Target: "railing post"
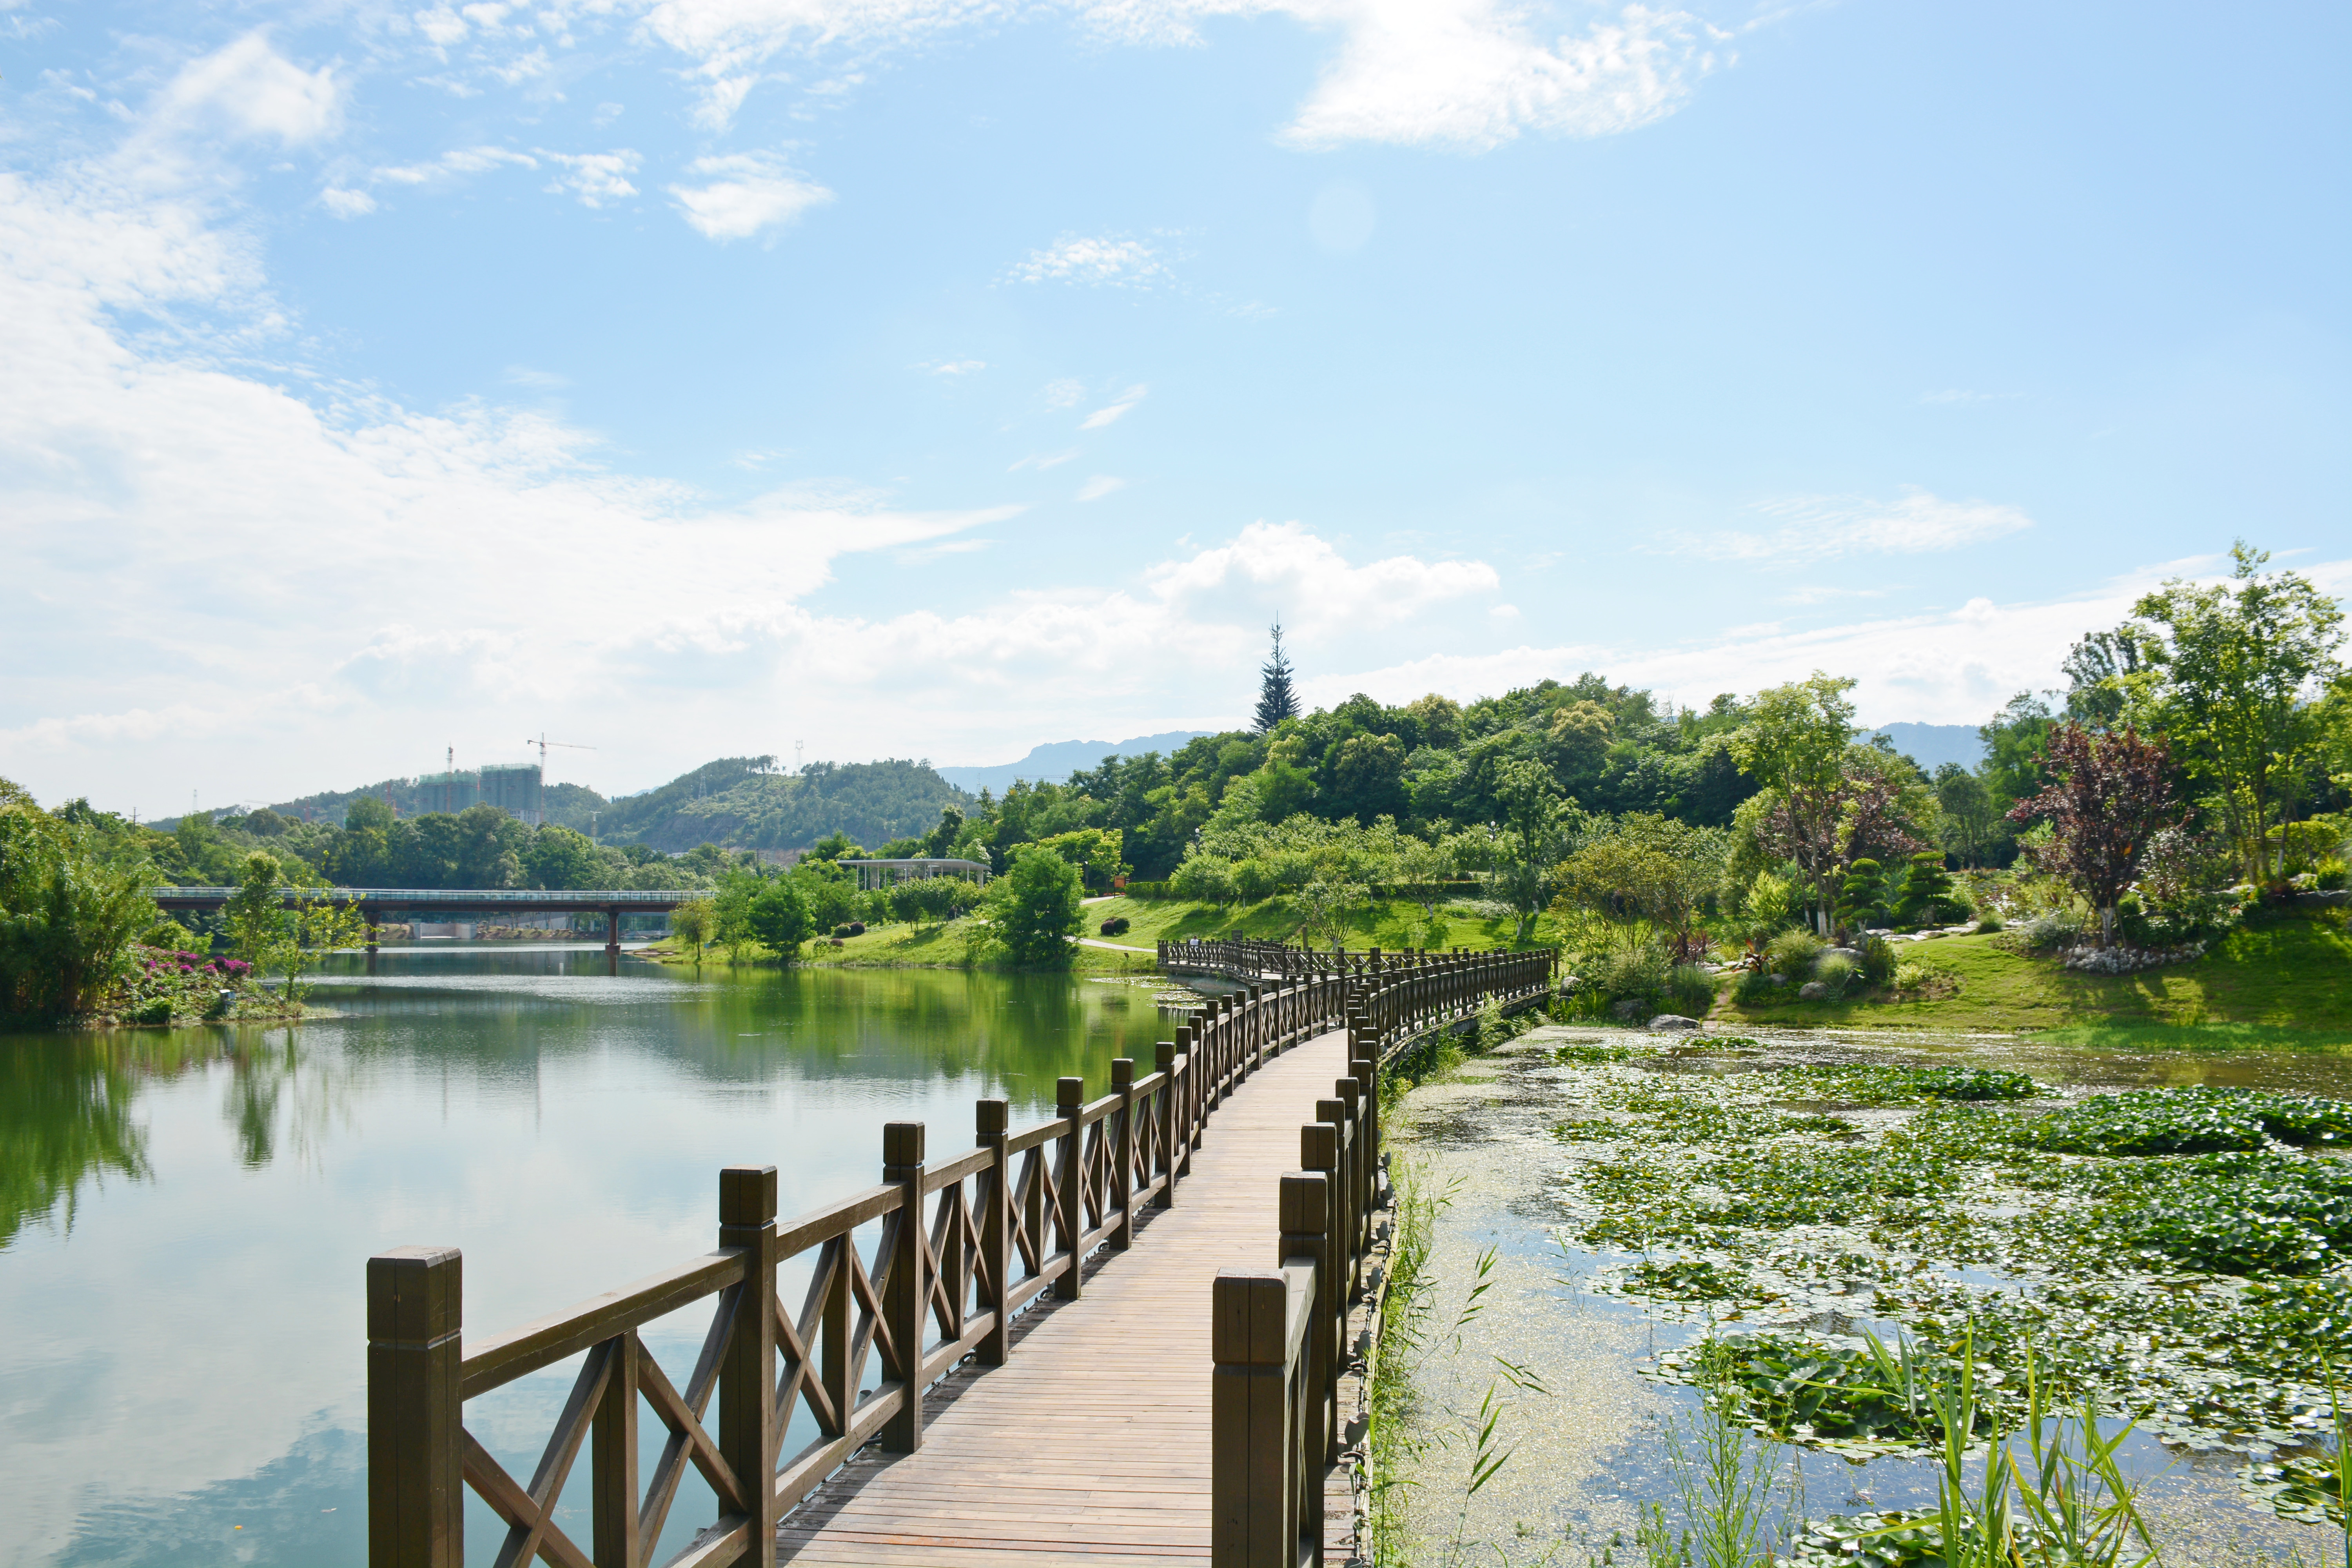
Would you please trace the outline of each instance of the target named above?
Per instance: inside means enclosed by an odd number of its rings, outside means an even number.
[[[736,1561],[770,1568],[775,1563],[776,1506],[773,1483],[777,1443],[775,1394],[776,1243],[777,1175],[774,1166],[725,1168],[720,1173],[719,1247],[744,1249],[745,1279],[719,1377],[718,1447],[745,1493],[750,1549]]]
[[[1213,1285],[1212,1512],[1212,1568],[1299,1568],[1301,1539],[1302,1415],[1293,1388],[1292,1282],[1287,1273],[1222,1269]]]
[[[367,1302],[369,1568],[464,1568],[461,1395],[462,1258],[455,1247],[404,1247],[369,1258],[366,1270]]]
[[[644,1568],[645,1555],[640,1540],[638,1469],[639,1343],[633,1331],[612,1341],[613,1358],[591,1430],[592,1553],[595,1568]]]
[[[1179,1129],[1181,1139],[1181,1173],[1188,1178],[1191,1173],[1192,1155],[1201,1141],[1202,1121],[1202,1089],[1204,1063],[1202,1055],[1197,1047],[1198,1033],[1193,1025],[1180,1026],[1174,1044],[1176,1054],[1184,1060],[1183,1097],[1179,1112]]]
[[[984,1099],[976,1104],[976,1143],[993,1152],[993,1160],[984,1182],[985,1194],[980,1222],[980,1251],[991,1300],[982,1303],[995,1311],[993,1325],[977,1347],[982,1365],[1003,1365],[1009,1354],[1011,1275],[1013,1251],[1011,1242],[1011,1205],[1013,1172],[1008,1149],[1009,1105],[1004,1099]]]
[[[1316,1307],[1305,1348],[1309,1366],[1307,1389],[1312,1413],[1310,1450],[1328,1462],[1337,1457],[1339,1437],[1336,1397],[1340,1324],[1344,1321],[1344,1302],[1335,1309],[1330,1295],[1342,1277],[1328,1250],[1329,1218],[1332,1192],[1328,1176],[1322,1172],[1286,1173],[1280,1179],[1278,1211],[1281,1231],[1278,1257],[1286,1262],[1310,1258],[1316,1265]]]
[[[1156,1205],[1164,1208],[1172,1206],[1181,1160],[1178,1145],[1179,1113],[1178,1109],[1179,1088],[1176,1050],[1172,1042],[1159,1042],[1155,1047],[1155,1071],[1164,1078],[1157,1107],[1159,1142],[1162,1181]]]
[[[891,1335],[898,1350],[903,1379],[903,1397],[898,1411],[885,1422],[880,1437],[885,1452],[910,1453],[919,1449],[922,1439],[924,1338],[930,1292],[925,1267],[928,1248],[922,1211],[926,1124],[919,1122],[889,1122],[885,1125],[883,1183],[902,1187],[884,1304]]]
[[[1349,1298],[1349,1286],[1341,1248],[1340,1204],[1326,1201],[1323,1257],[1330,1261],[1325,1275],[1328,1288],[1318,1293],[1317,1332],[1328,1334],[1333,1343],[1343,1331]],[[1326,1180],[1327,1199],[1337,1197],[1340,1184],[1342,1129],[1328,1121],[1319,1121],[1301,1125],[1301,1164],[1307,1172],[1322,1173]]]
[[[1057,1079],[1057,1116],[1066,1126],[1057,1152],[1056,1237],[1067,1253],[1068,1268],[1055,1281],[1054,1293],[1058,1299],[1076,1300],[1081,1295],[1080,1259],[1084,1233],[1083,1184],[1085,1179],[1083,1110],[1084,1079],[1066,1076]]]
[[[1134,1232],[1135,1154],[1139,1141],[1135,1121],[1134,1059],[1121,1057],[1112,1062],[1112,1090],[1120,1096],[1116,1137],[1107,1141],[1110,1166],[1111,1188],[1106,1198],[1107,1206],[1116,1208],[1118,1214],[1112,1229],[1111,1245],[1115,1250],[1127,1250],[1132,1246]]]

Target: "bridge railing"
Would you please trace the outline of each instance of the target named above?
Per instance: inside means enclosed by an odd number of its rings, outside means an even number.
[[[673,905],[712,895],[709,889],[451,889],[330,887],[317,889],[278,889],[280,901],[304,896],[330,902],[391,902],[437,906],[563,904],[606,904]],[[176,886],[142,889],[148,897],[159,902],[226,901],[240,890],[234,886]]]
[[[1349,1070],[1301,1131],[1301,1170],[1281,1177],[1275,1269],[1220,1271],[1213,1298],[1213,1510],[1211,1559],[1213,1568],[1297,1568],[1324,1563],[1323,1482],[1350,1440],[1339,1412],[1337,1392],[1348,1362],[1347,1313],[1371,1285],[1367,1268],[1381,1191],[1379,1071],[1414,1041],[1473,1017],[1491,1003],[1514,1011],[1538,1004],[1554,989],[1555,954],[1544,952],[1443,955],[1377,970],[1349,991]]]
[[[1012,1353],[1012,1320],[1043,1293],[1078,1298],[1087,1256],[1132,1244],[1140,1208],[1174,1202],[1209,1116],[1245,1077],[1282,1050],[1347,1023],[1349,983],[1324,976],[1214,1000],[1140,1074],[1129,1058],[1112,1062],[1109,1093],[1087,1101],[1081,1078],[1060,1079],[1054,1119],[1015,1131],[1003,1099],[978,1101],[973,1150],[929,1165],[922,1122],[886,1126],[880,1184],[780,1224],[772,1166],[722,1171],[716,1249],[518,1329],[468,1343],[462,1334],[462,1257],[456,1247],[400,1247],[368,1261],[370,1562],[373,1568],[457,1568],[464,1561],[464,1494],[470,1488],[507,1525],[499,1563],[547,1560],[587,1568],[649,1563],[690,1466],[718,1498],[718,1516],[671,1564],[773,1563],[776,1521],[868,1440],[902,1452],[920,1447],[925,1389],[969,1354],[992,1366]],[[466,1403],[576,1356],[583,1360],[548,1443],[527,1479],[511,1473],[466,1428]],[[644,1326],[707,1300],[711,1315],[691,1373],[674,1381],[644,1343]],[[557,1503],[584,1455],[591,1529],[584,1543],[556,1522]],[[638,1426],[648,1412],[667,1437],[649,1477],[638,1474]],[[802,1415],[808,1439],[787,1454],[785,1437]]]

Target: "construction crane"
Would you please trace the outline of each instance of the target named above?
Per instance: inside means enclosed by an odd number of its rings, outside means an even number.
[[[558,742],[548,741],[543,734],[537,739],[526,738],[526,746],[537,746],[540,750],[543,774],[547,761],[547,750],[551,747],[568,749],[595,750],[595,747],[567,742]]]
[[[547,765],[547,752],[550,747],[568,749],[596,750],[593,746],[567,742],[557,742],[547,740],[543,733],[537,739],[526,738],[526,746],[535,745],[539,748],[541,755],[541,803],[536,813],[541,825],[544,826],[545,816],[543,803],[544,776]]]

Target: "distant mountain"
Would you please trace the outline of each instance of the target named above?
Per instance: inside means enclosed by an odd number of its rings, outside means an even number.
[[[1912,722],[1899,722],[1881,726],[1874,732],[1887,736],[1897,752],[1910,758],[1929,774],[1947,761],[1972,770],[1984,759],[1984,749],[1977,726],[1966,724],[1933,724]]]
[[[774,772],[774,757],[721,758],[656,788],[611,802],[599,815],[599,837],[605,842],[640,842],[674,854],[707,842],[735,847],[803,848],[838,830],[871,849],[897,838],[930,831],[949,804],[970,808],[973,800],[921,763],[894,758],[858,763],[810,763],[796,774]]]
[[[972,794],[986,788],[1001,793],[1017,779],[1060,782],[1075,772],[1097,766],[1107,756],[1134,757],[1154,751],[1166,756],[1204,731],[1172,731],[1116,742],[1074,741],[1040,744],[1020,761],[999,765],[940,767],[935,770],[947,782]]]

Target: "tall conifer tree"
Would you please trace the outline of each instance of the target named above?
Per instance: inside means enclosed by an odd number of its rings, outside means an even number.
[[[1283,720],[1297,717],[1298,710],[1292,682],[1292,668],[1283,651],[1278,619],[1272,629],[1272,651],[1270,660],[1262,667],[1261,694],[1255,709],[1255,726],[1258,733],[1268,733]]]

